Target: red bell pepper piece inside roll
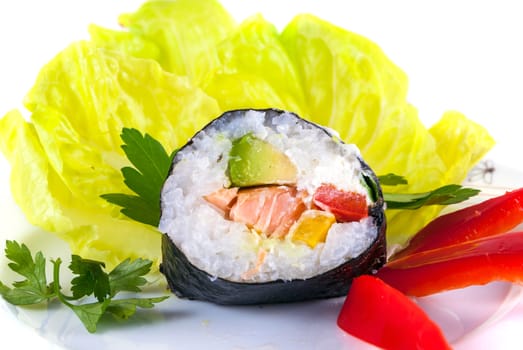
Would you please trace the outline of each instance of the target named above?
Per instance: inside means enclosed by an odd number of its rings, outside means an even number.
[[[365,195],[354,192],[345,191],[337,189],[333,184],[324,184],[317,188],[313,196],[313,202],[318,207],[333,214],[338,222],[345,222],[358,221],[368,216],[368,207]]]
[[[435,249],[506,232],[515,227],[523,221],[523,188],[508,192],[502,195],[448,214],[440,216],[431,222],[411,239],[407,247],[392,257],[392,260],[407,256],[414,253]]]
[[[369,275],[364,275],[354,279],[346,299],[337,320],[338,327],[358,338],[381,348],[393,350],[417,349],[436,350],[451,349],[440,329],[425,313],[422,309],[406,296],[377,278]]]

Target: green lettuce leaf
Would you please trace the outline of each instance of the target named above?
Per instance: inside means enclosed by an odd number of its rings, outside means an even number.
[[[126,31],[115,31],[91,24],[89,31],[92,39],[96,46],[119,50],[136,57],[153,58],[159,62],[163,69],[181,76],[186,76],[195,84],[204,83],[215,70],[220,68],[216,47],[236,26],[234,19],[216,0],[178,0],[176,1],[147,1],[134,13],[122,14],[119,18],[119,23]]]
[[[186,79],[166,72],[155,61],[139,59],[98,48],[87,42],[78,42],[65,49],[43,68],[33,88],[26,97],[25,104],[32,113],[30,122],[26,122],[18,111],[9,112],[0,122],[0,143],[12,166],[11,185],[14,198],[32,224],[57,234],[69,243],[73,252],[87,258],[104,261],[109,266],[127,258],[147,258],[157,263],[160,256],[160,235],[155,228],[129,220],[119,213],[119,208],[99,197],[106,193],[131,193],[124,183],[120,167],[130,165],[121,148],[120,134],[123,126],[133,127],[153,135],[168,149],[172,150],[181,146],[190,138],[195,130],[202,127],[219,113],[217,103]]]
[[[485,128],[464,116],[462,113],[455,111],[449,111],[444,114],[440,120],[429,129],[429,131],[436,141],[437,145],[438,154],[446,166],[445,177],[444,181],[448,183],[460,183],[465,180],[466,176],[470,169],[471,165],[477,163],[484,155],[486,151],[493,147],[495,143],[493,139],[485,129]],[[452,149],[452,152],[447,151]]]
[[[277,108],[291,111],[303,116],[306,111],[305,96],[295,67],[288,56],[280,38],[279,33],[274,25],[264,19],[260,14],[247,19],[229,36],[217,46],[217,51],[221,69],[214,74],[204,85],[205,91],[216,99],[223,111],[246,108]]]

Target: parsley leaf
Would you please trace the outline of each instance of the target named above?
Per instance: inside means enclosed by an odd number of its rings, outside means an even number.
[[[47,284],[45,268],[46,261],[41,252],[36,253],[34,260],[28,248],[25,244],[20,245],[17,241],[7,241],[6,242],[5,255],[12,262],[7,265],[14,271],[26,279],[19,281],[13,283],[13,290],[0,282],[0,294],[10,303],[16,305],[28,305],[42,302],[54,296],[51,289]]]
[[[446,185],[429,192],[408,194],[409,193],[384,193],[384,198],[387,204],[387,209],[417,209],[423,206],[439,204],[437,205],[446,205],[459,203],[468,199],[478,194],[480,190],[470,188],[466,188],[459,185]]]
[[[67,305],[76,315],[81,321],[86,329],[91,333],[96,332],[98,323],[102,317],[104,315],[111,300],[107,299],[102,302],[90,303],[78,305],[70,304]]]
[[[414,210],[423,206],[434,205],[448,205],[462,202],[478,194],[480,190],[469,188],[467,188],[454,184],[442,186],[431,191],[420,193],[391,193],[383,192],[384,199],[387,204],[387,209],[407,209]],[[407,184],[408,182],[404,177],[391,173],[379,176],[377,177],[381,185],[388,186]]]
[[[51,262],[54,264],[53,275],[55,282],[54,287],[54,291],[57,297],[62,303],[70,308],[77,316],[87,330],[91,333],[96,332],[97,324],[105,312],[106,309],[110,302],[110,299],[101,300],[100,302],[81,304],[73,304],[67,300],[77,299],[78,298],[65,296],[60,290],[59,279],[60,267],[62,260],[59,258]],[[82,263],[82,259],[75,259],[73,255],[75,268],[84,269],[79,267]]]
[[[170,156],[160,143],[148,134],[142,135],[138,130],[130,128],[122,128],[121,139],[125,143],[121,146],[128,159],[134,167],[125,167],[121,169],[124,181],[128,188],[133,191],[136,195],[113,193],[100,196],[109,202],[122,207],[121,212],[128,217],[137,221],[154,226],[158,225],[160,217],[160,195],[163,184],[168,174],[175,152],[173,152]]]
[[[113,269],[108,275],[111,287],[111,294],[113,295],[121,291],[139,292],[140,290],[139,286],[145,285],[147,281],[143,276],[149,272],[152,265],[151,261],[143,259],[137,259],[133,261],[126,259]]]
[[[102,269],[106,266],[101,262],[92,260],[84,259],[77,255],[72,255],[72,260],[68,268],[75,274],[79,276],[73,278],[71,282],[72,286],[71,290],[73,294],[73,298],[78,299],[93,294],[101,302],[108,296],[111,294],[111,290],[108,276]]]
[[[20,245],[15,241],[7,241],[5,250],[7,258],[13,262],[7,265],[14,271],[27,278],[22,281],[14,282],[11,288],[0,282],[0,293],[9,304],[22,305],[38,304],[55,298],[72,310],[90,333],[95,332],[101,318],[108,313],[119,319],[127,319],[135,313],[138,307],[143,308],[151,308],[156,304],[168,298],[168,296],[145,298],[134,297],[118,299],[113,298],[119,291],[141,292],[140,287],[148,283],[144,277],[150,270],[152,262],[146,259],[124,260],[109,273],[105,272],[105,264],[94,260],[84,259],[77,255],[72,255],[69,267],[75,276],[71,282],[72,297],[63,293],[60,283],[60,267],[62,262],[60,258],[51,261],[53,265],[53,281],[47,285],[45,273],[46,260],[41,252],[37,252],[33,258],[29,249],[25,244]],[[97,302],[82,302],[82,297],[96,297]]]
[[[154,226],[158,226],[160,215],[160,209],[159,204],[152,207],[150,203],[139,196],[120,193],[103,194],[101,197],[111,203],[122,207],[121,213],[134,220],[143,223]]]
[[[400,185],[402,184],[406,184],[409,182],[402,176],[391,173],[387,173],[389,174],[378,176],[378,179],[381,185],[390,186]]]
[[[162,301],[168,298],[168,296],[161,296],[163,297],[143,298],[140,299],[136,298],[132,298],[115,300],[111,300],[111,301],[106,310],[107,312],[112,314],[116,318],[122,320],[126,320],[136,312],[136,307],[145,308],[150,308],[154,307],[154,304]]]

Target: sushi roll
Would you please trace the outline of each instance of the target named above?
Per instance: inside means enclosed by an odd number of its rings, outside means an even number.
[[[377,270],[386,261],[384,201],[377,177],[362,159],[356,146],[344,143],[330,131],[289,112],[272,109],[258,110],[238,110],[227,112],[207,125],[176,153],[161,195],[161,216],[159,229],[163,234],[161,272],[165,275],[170,289],[179,297],[232,305],[278,303],[342,296],[346,294],[354,277]]]

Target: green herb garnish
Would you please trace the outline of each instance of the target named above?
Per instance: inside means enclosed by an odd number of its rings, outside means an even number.
[[[122,207],[121,212],[128,217],[136,221],[155,226],[157,226],[160,218],[160,195],[162,187],[170,168],[175,152],[169,155],[160,143],[148,134],[142,135],[138,130],[129,128],[123,128],[121,135],[124,144],[121,146],[128,159],[134,166],[134,168],[128,166],[121,169],[124,181],[128,188],[133,191],[136,195],[117,193],[105,194],[100,196],[109,202]]]
[[[127,319],[135,313],[137,307],[144,308],[150,308],[169,297],[165,296],[149,298],[129,298],[115,299],[116,294],[123,291],[134,292],[141,292],[140,287],[148,282],[143,276],[149,272],[152,265],[151,260],[139,259],[134,260],[126,259],[110,272],[106,273],[104,263],[92,260],[85,259],[73,254],[69,268],[75,276],[71,282],[71,295],[63,294],[60,282],[60,273],[61,259],[51,260],[53,267],[53,281],[48,284],[46,274],[46,260],[42,252],[37,252],[33,257],[28,247],[15,241],[8,241],[6,242],[5,255],[12,262],[7,265],[14,271],[26,279],[12,283],[12,289],[0,281],[0,294],[8,302],[15,305],[30,305],[43,303],[57,299],[72,310],[82,322],[87,330],[92,333],[96,331],[98,322],[105,313],[111,314],[118,319]],[[92,296],[97,301],[81,302],[83,298]]]
[[[402,176],[391,173],[384,175],[379,175],[378,178],[379,181],[382,186],[393,186],[397,185],[408,184],[408,181]]]
[[[408,209],[412,210],[417,209],[423,206],[434,205],[447,205],[460,203],[478,194],[481,191],[477,189],[462,187],[461,185],[452,184],[443,186],[431,191],[420,193],[393,193],[383,192],[384,199],[387,204],[387,209]],[[402,176],[390,173],[382,176],[378,176],[381,185],[386,186],[392,186],[408,184],[408,181]]]
[[[417,209],[423,206],[432,205],[448,205],[462,202],[478,194],[481,191],[477,189],[463,187],[459,185],[451,184],[452,185],[447,185],[428,192],[420,193],[383,193],[385,202],[387,203],[387,209]]]

